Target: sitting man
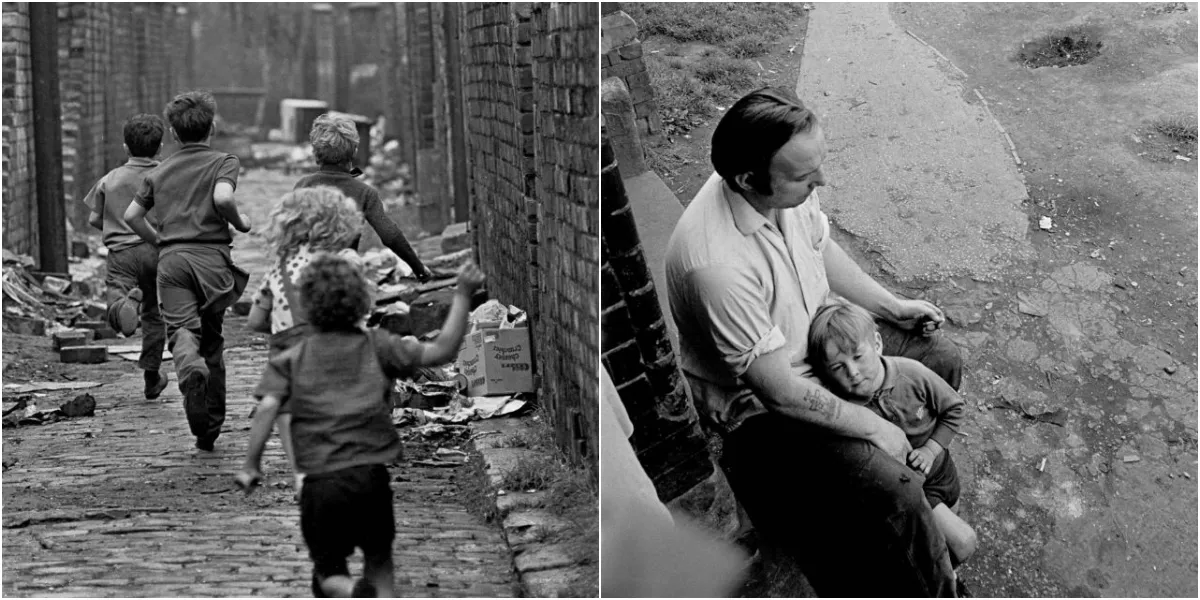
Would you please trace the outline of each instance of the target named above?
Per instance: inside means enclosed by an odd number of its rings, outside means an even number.
[[[679,333],[682,363],[701,420],[723,435],[723,463],[733,490],[763,540],[793,555],[820,596],[953,596],[955,581],[947,546],[922,492],[923,477],[904,463],[911,448],[903,431],[864,407],[845,402],[820,385],[806,359],[810,320],[833,292],[878,316],[885,353],[919,360],[957,389],[962,361],[955,346],[934,331],[945,317],[930,302],[898,298],[865,274],[830,236],[829,222],[814,191],[827,182],[822,167],[827,148],[816,116],[788,91],[770,88],[749,93],[726,111],[712,137],[712,160],[716,171],[684,211],[667,246],[666,269],[670,305]]]

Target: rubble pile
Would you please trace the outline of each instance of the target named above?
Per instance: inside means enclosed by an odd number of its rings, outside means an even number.
[[[416,426],[425,427],[435,424],[461,424],[469,421],[496,418],[519,414],[530,405],[533,394],[528,392],[494,395],[469,395],[470,387],[462,362],[469,353],[460,353],[459,361],[439,369],[427,369],[412,380],[398,380],[393,387],[393,423],[398,427]],[[468,324],[469,338],[474,332],[527,327],[527,316],[524,310],[490,299],[472,311]],[[464,346],[471,342],[468,338]]]
[[[31,271],[35,263],[30,256],[13,254],[5,248],[3,255],[4,325],[6,331],[29,335],[51,335],[75,326],[94,330],[96,337],[101,338],[111,330],[97,322],[105,313],[105,304],[99,300],[104,291],[105,260],[98,256],[81,259],[72,257],[71,262],[71,274],[44,274]]]

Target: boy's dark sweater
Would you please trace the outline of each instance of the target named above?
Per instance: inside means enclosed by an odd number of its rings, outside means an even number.
[[[387,215],[378,192],[371,186],[356,179],[363,172],[357,168],[347,169],[341,166],[322,165],[319,171],[302,177],[293,188],[298,189],[325,186],[334,187],[353,200],[363,213],[366,220],[379,236],[383,244],[409,265],[418,275],[426,270],[424,265],[399,228]],[[357,249],[361,235],[355,238],[347,247]]]

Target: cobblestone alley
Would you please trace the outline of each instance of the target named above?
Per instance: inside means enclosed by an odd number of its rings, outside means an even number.
[[[309,596],[311,567],[298,525],[299,511],[292,498],[291,477],[276,435],[269,444],[264,461],[265,485],[249,497],[236,490],[232,478],[246,451],[252,395],[266,357],[264,338],[245,329],[245,318],[229,315],[225,323],[229,405],[225,427],[213,454],[195,450],[186,423],[173,371],[168,389],[158,400],[143,400],[141,372],[133,364],[114,357],[100,365],[58,365],[48,338],[5,334],[5,370],[17,362],[59,370],[77,380],[102,382],[103,386],[86,390],[96,398],[96,415],[43,425],[3,430],[3,592],[5,596],[145,597],[160,596]],[[454,469],[412,466],[431,449],[406,441],[404,462],[392,468],[397,533],[394,550],[398,597],[507,597],[516,594],[511,555],[499,531],[468,510],[462,484],[473,476],[467,467]],[[271,202],[292,187],[295,178],[268,171],[251,171],[242,176],[237,198],[257,226],[264,223]],[[253,274],[247,295],[257,286],[268,262],[261,237],[251,234],[235,241],[235,261]],[[80,392],[50,392],[47,402],[65,400]],[[417,247],[423,256],[435,255],[434,238]],[[131,344],[135,339],[99,342]]]

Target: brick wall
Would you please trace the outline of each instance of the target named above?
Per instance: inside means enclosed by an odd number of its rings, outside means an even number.
[[[33,125],[28,3],[4,2],[3,7],[3,100],[2,113],[3,137],[2,144],[4,247],[12,251],[36,256],[38,252]]]
[[[576,460],[597,464],[597,377],[595,357],[598,351],[598,178],[595,142],[598,136],[597,5],[589,3],[463,4],[463,82],[466,101],[473,233],[476,253],[489,278],[489,289],[496,298],[525,308],[531,315],[540,400],[552,417],[561,447]]]
[[[176,3],[148,4],[58,3],[58,68],[62,117],[64,197],[68,219],[76,231],[87,231],[87,211],[79,202],[98,178],[125,160],[121,128],[125,119],[138,112],[158,113],[178,85],[184,55],[177,43],[183,23]],[[37,257],[37,208],[34,173],[29,52],[28,12],[26,3],[4,3],[4,11],[4,247]]]
[[[88,190],[104,173],[127,160],[123,144],[122,125],[127,118],[138,113],[161,114],[164,104],[182,88],[184,67],[181,39],[186,39],[184,20],[176,3],[92,3],[74,2],[59,4],[59,74],[62,109],[64,193],[68,214],[76,231],[87,231],[87,209],[80,203]]]
[[[602,195],[601,215],[603,228],[602,245],[602,363],[616,386],[634,426],[632,442],[639,459],[665,503],[698,486],[713,474],[713,467],[670,342],[655,286],[643,252],[635,220],[612,149],[606,137],[603,148]]]
[[[658,114],[654,91],[649,74],[643,60],[642,44],[638,38],[637,24],[614,3],[606,3],[606,12],[602,18],[601,63],[603,78],[618,77],[623,81],[632,100],[639,134],[642,138],[659,134],[662,129],[661,119]]]

